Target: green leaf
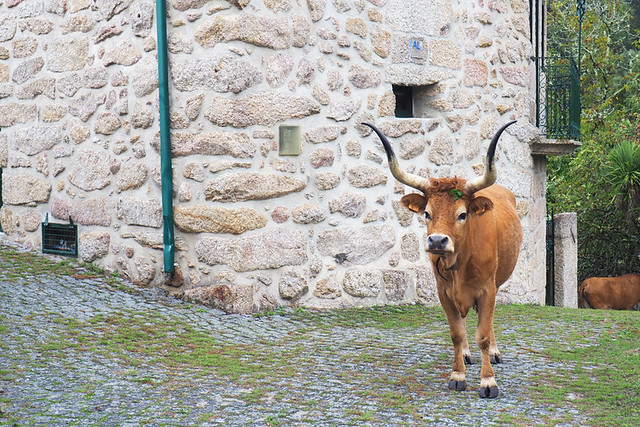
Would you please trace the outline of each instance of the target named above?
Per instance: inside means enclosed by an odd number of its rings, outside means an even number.
[[[452,194],[454,198],[454,201],[456,201],[461,198],[463,198],[464,194],[461,190],[457,189],[452,189],[451,191],[450,189],[450,194]]]

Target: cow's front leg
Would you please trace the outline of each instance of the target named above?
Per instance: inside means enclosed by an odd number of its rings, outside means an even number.
[[[482,398],[496,398],[499,394],[499,390],[495,379],[494,372],[491,363],[491,348],[495,343],[495,338],[493,332],[493,321],[495,305],[495,295],[486,295],[478,301],[478,327],[476,331],[476,341],[480,349],[481,355],[481,380],[479,393]]]
[[[450,328],[451,339],[454,347],[454,360],[452,372],[449,381],[448,388],[453,390],[462,391],[466,390],[466,371],[465,360],[468,356],[470,360],[470,354],[466,334],[465,320],[460,314],[458,310],[450,299],[445,295],[441,295],[440,299],[448,321]]]

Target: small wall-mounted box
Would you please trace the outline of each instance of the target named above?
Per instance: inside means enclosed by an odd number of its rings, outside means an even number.
[[[279,128],[279,155],[284,156],[296,156],[300,155],[302,151],[301,142],[301,131],[300,126],[281,125]]]
[[[42,253],[61,255],[73,257],[78,257],[78,236],[77,225],[73,224],[71,218],[69,218],[69,224],[49,223],[48,214],[47,212],[45,220],[42,224]]]

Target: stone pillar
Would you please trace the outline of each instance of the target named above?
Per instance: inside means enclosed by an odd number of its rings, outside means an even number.
[[[555,295],[555,306],[577,308],[578,304],[577,291],[577,215],[574,211],[570,213],[562,213],[554,215],[554,226],[555,230],[554,241],[554,263]]]

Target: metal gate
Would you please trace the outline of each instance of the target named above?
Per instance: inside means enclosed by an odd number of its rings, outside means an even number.
[[[554,211],[552,207],[547,207],[546,232],[546,289],[545,304],[551,306],[555,306],[555,255],[554,251],[555,249],[554,244],[555,234],[554,215]]]

